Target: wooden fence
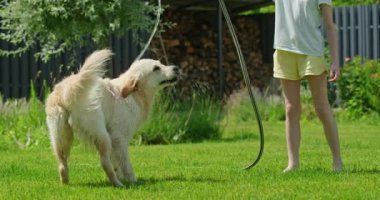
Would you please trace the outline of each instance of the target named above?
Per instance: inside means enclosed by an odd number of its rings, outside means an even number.
[[[94,49],[88,48],[79,48],[75,50],[76,56],[75,67],[71,69],[67,69],[66,65],[69,63],[69,56],[64,54],[46,63],[34,60],[34,53],[38,50],[36,49],[31,50],[19,57],[0,57],[0,94],[4,98],[13,98],[28,97],[30,92],[31,83],[33,83],[38,96],[41,98],[43,97],[43,82],[46,81],[49,86],[58,81],[69,74],[78,70],[80,65],[84,60]],[[109,41],[109,46],[115,54],[112,61],[112,65],[108,72],[110,77],[114,77],[126,70],[131,63],[136,58],[140,51],[140,46],[133,42],[132,33],[122,38],[111,37]],[[9,49],[12,47],[7,43],[0,40],[0,48],[5,49]]]
[[[339,39],[340,37],[339,46],[341,52],[340,57],[341,62],[348,57],[353,58],[351,57],[360,56],[364,60],[371,59],[380,58],[380,4],[374,4],[376,5],[365,6],[361,6],[339,7],[334,9],[334,16],[335,22],[338,27],[339,31]]]

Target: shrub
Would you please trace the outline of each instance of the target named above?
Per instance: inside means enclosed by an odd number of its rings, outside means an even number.
[[[30,97],[29,102],[25,99],[16,99],[4,101],[1,97],[0,100],[0,150],[3,150],[17,148],[28,148],[42,144],[42,146],[47,146],[49,143],[49,139],[47,135],[47,128],[45,124],[45,113],[43,104],[39,100],[34,89],[33,84],[32,85]]]
[[[153,106],[151,115],[143,127],[138,131],[137,135],[138,143],[151,144],[162,144],[185,142],[197,142],[206,139],[215,139],[219,138],[218,114],[220,109],[220,104],[218,101],[211,97],[194,93],[191,98],[183,99],[179,99],[172,97],[166,93],[163,93],[157,96]]]
[[[221,108],[221,104],[218,100],[198,94],[194,94],[191,98],[179,100],[172,97],[164,93],[157,97],[154,105],[152,114],[145,125],[137,132],[134,143],[143,144],[164,144],[186,142],[196,142],[208,139],[218,139],[220,134],[218,120]],[[0,150],[5,150],[15,148],[29,148],[35,146],[49,147],[49,142],[48,131],[45,122],[46,117],[43,103],[38,99],[32,83],[31,93],[29,100],[24,99],[4,100],[0,97]]]
[[[315,109],[312,96],[311,93],[307,80],[303,80],[301,81],[302,85],[300,92],[301,104],[301,120],[306,121],[315,120],[313,119],[318,119],[318,117],[315,111]]]
[[[253,128],[256,124],[256,117],[252,106],[251,101],[246,88],[232,94],[227,101],[224,107],[224,113],[223,120],[221,124],[224,124],[223,137],[228,138],[238,138],[243,139],[249,137],[253,135],[257,135],[257,129]],[[253,90],[255,99],[257,104],[262,121],[273,121],[271,122],[281,121],[285,119],[285,113],[282,99],[280,96],[272,95],[267,96],[260,93],[256,90]]]
[[[341,98],[343,108],[346,110],[347,114],[350,118],[355,118],[373,112],[380,114],[380,65],[379,60],[368,61],[362,64],[360,63],[360,59],[356,58],[351,62],[345,65],[342,69],[342,74],[340,80],[338,81],[340,98]]]
[[[236,92],[230,96],[227,103],[225,108],[231,120],[236,121],[246,121],[256,119],[256,117],[253,112],[253,109],[250,98],[248,94],[247,89],[243,89]],[[281,97],[276,95],[271,95],[267,96],[260,93],[256,90],[253,90],[255,99],[260,112],[260,116],[263,121],[276,121],[285,119],[285,114],[284,110],[283,101]]]
[[[14,0],[12,1],[2,1],[0,8],[1,27],[2,31],[0,35],[1,39],[15,45],[16,48],[11,50],[0,49],[0,55],[19,55],[35,47],[36,51],[35,56],[45,62],[52,57],[60,54],[65,51],[74,51],[78,46],[82,47],[94,46],[98,48],[107,46],[109,35],[114,34],[120,36],[125,35],[128,31],[132,31],[137,36],[138,31],[150,30],[154,22],[151,17],[151,14],[155,14],[157,8],[147,1],[97,1],[83,0],[79,1],[73,0],[58,1],[44,0]]]

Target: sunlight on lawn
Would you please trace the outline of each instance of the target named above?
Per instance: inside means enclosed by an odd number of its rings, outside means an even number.
[[[297,173],[285,174],[281,172],[286,163],[286,149],[282,123],[273,123],[265,122],[264,126],[266,139],[264,156],[257,166],[248,171],[241,168],[255,157],[258,149],[258,141],[256,137],[225,139],[217,141],[189,144],[140,146],[132,146],[131,151],[132,162],[139,180],[135,185],[127,184],[127,188],[123,189],[114,188],[109,185],[101,168],[97,154],[92,149],[85,149],[78,145],[74,148],[69,162],[71,183],[67,186],[62,186],[59,182],[56,163],[49,147],[24,150],[0,151],[0,199],[120,199],[124,198],[141,199],[295,199],[374,199],[380,195],[378,188],[380,169],[380,150],[378,140],[378,126],[361,123],[339,123],[342,151],[346,169],[341,174],[331,172],[330,154],[320,125],[314,121],[302,124],[301,168]],[[251,128],[256,131],[254,123]]]

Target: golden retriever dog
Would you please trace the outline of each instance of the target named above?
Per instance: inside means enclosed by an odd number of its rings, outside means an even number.
[[[61,183],[67,184],[69,181],[67,160],[69,156],[74,134],[83,142],[95,146],[100,156],[101,165],[112,185],[122,187],[122,180],[135,182],[136,180],[128,154],[128,147],[135,131],[146,120],[152,105],[155,93],[161,88],[175,83],[179,75],[178,67],[164,65],[158,61],[150,59],[142,59],[133,63],[128,70],[115,79],[104,79],[105,69],[112,55],[111,50],[99,50],[91,54],[85,61],[79,72],[68,77],[55,85],[54,89],[47,99],[46,106],[47,121],[52,147],[57,158]]]

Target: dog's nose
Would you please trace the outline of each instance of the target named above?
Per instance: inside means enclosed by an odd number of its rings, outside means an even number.
[[[173,71],[177,74],[179,74],[180,70],[178,66],[173,66]]]

